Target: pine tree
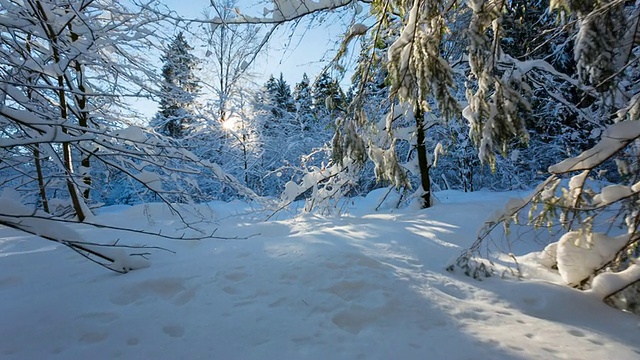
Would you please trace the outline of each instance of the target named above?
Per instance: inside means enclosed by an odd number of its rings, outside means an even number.
[[[314,120],[312,109],[313,105],[313,100],[311,94],[311,90],[308,77],[305,72],[301,81],[295,85],[293,96],[294,103],[298,120],[304,130],[308,130],[311,122]]]
[[[282,72],[277,82],[277,86],[275,96],[276,103],[279,108],[289,113],[295,112],[295,106],[294,101],[289,84],[287,84],[283,77]]]
[[[331,78],[331,77],[327,72],[323,72],[316,81],[313,86],[312,93],[314,111],[318,117],[328,114],[337,109],[344,109],[345,101],[345,95],[337,81]]]
[[[358,58],[356,62],[357,66],[355,71],[351,79],[351,85],[348,92],[347,103],[350,103],[355,95],[360,94],[364,94],[369,95],[373,94],[377,95],[381,93],[387,94],[388,90],[386,80],[388,73],[386,66],[386,49],[383,42],[379,41],[379,44],[370,44],[371,41],[363,42]]]
[[[272,73],[269,78],[265,84],[263,88],[263,95],[264,93],[263,100],[262,100],[265,105],[269,105],[273,103],[272,97],[273,97],[277,90],[277,81],[273,75]]]
[[[264,97],[262,101],[265,106],[269,107],[274,117],[281,118],[285,117],[289,113],[293,113],[295,110],[295,106],[290,87],[283,78],[283,74],[281,72],[279,79],[276,79],[271,75],[264,87]]]
[[[344,159],[343,171],[364,153],[365,141],[355,133],[373,123],[388,133],[386,148],[369,147],[367,153],[376,166],[376,175],[398,186],[407,186],[395,152],[396,136],[393,132],[394,121],[413,122],[415,138],[412,143],[417,155],[421,187],[418,192],[424,208],[430,206],[430,174],[425,142],[430,125],[440,119],[454,120],[461,116],[468,122],[470,139],[478,150],[479,159],[496,169],[501,157],[530,141],[528,122],[541,105],[531,102],[532,92],[542,103],[551,98],[566,107],[554,110],[560,114],[570,111],[576,114],[560,120],[568,124],[579,117],[605,129],[596,129],[587,136],[601,140],[580,154],[548,167],[549,176],[525,202],[509,204],[504,214],[488,222],[471,248],[464,252],[454,263],[473,277],[492,274],[486,265],[477,261],[477,255],[493,253],[479,250],[482,243],[496,244],[490,234],[503,222],[506,226],[528,218],[529,225],[567,231],[555,245],[545,250],[550,269],[555,267],[568,285],[585,289],[592,285],[600,285],[589,296],[604,296],[606,301],[630,311],[640,311],[640,281],[638,259],[640,240],[640,90],[637,62],[639,48],[640,8],[637,2],[610,0],[600,1],[552,0],[510,1],[472,0],[461,2],[430,0],[371,1],[370,10],[378,19],[371,31],[376,42],[381,39],[388,44],[387,58],[390,110],[384,119],[370,121],[361,107],[350,104],[345,117],[336,123],[339,129],[333,140],[334,159]],[[350,6],[351,1],[327,1],[318,7],[300,6],[298,11],[281,12],[280,23],[324,10]],[[589,187],[590,179],[600,174],[608,164],[617,166],[618,178],[613,185]],[[457,98],[455,75],[465,74],[466,102]],[[341,48],[356,36],[364,35],[369,29],[363,24],[354,24]],[[322,97],[317,90],[314,95],[314,108],[322,108]],[[625,271],[602,278],[599,273]],[[568,102],[564,95],[573,93],[579,94]],[[453,69],[463,62],[467,63],[468,69]],[[540,17],[557,17],[550,23]],[[567,53],[573,53],[573,60],[566,61]],[[571,52],[563,45],[573,43]],[[354,102],[364,97],[355,93]],[[314,188],[314,202],[320,198]],[[344,137],[360,141],[343,141]],[[519,276],[521,269],[515,264]]]
[[[161,86],[162,96],[160,103],[160,110],[153,123],[160,132],[166,135],[177,138],[182,137],[190,123],[194,121],[193,107],[200,88],[194,73],[199,60],[190,52],[194,49],[186,41],[181,31],[174,39],[167,49],[162,57],[163,64],[162,71],[163,82]]]

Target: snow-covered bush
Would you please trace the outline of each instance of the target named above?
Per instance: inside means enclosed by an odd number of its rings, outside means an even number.
[[[501,79],[495,79],[485,66],[475,66],[479,90],[493,85],[481,82],[492,79],[496,90],[491,96],[475,93],[467,111],[473,110],[467,117],[473,123],[480,119],[478,130],[481,156],[489,154],[495,146],[504,146],[508,136],[519,134],[526,123],[521,121],[521,114],[512,113],[517,102],[510,98],[511,90],[501,93],[497,89],[506,81],[513,90],[525,90],[534,97],[546,94],[559,103],[555,109],[542,104],[537,106],[548,116],[556,117],[558,121],[532,123],[534,134],[541,140],[557,138],[559,147],[538,147],[544,151],[548,148],[555,163],[548,167],[549,177],[536,189],[528,200],[508,207],[502,215],[486,224],[473,247],[457,258],[457,265],[474,274],[478,264],[476,257],[483,246],[493,246],[489,235],[502,223],[507,229],[523,223],[536,228],[548,228],[554,244],[546,249],[544,263],[553,271],[558,271],[563,282],[599,295],[609,303],[627,310],[637,309],[639,301],[640,274],[637,270],[640,215],[640,173],[638,166],[638,140],[640,136],[639,105],[640,89],[636,84],[637,72],[631,64],[638,50],[634,30],[625,30],[625,24],[638,24],[637,6],[620,2],[551,2],[551,9],[574,20],[575,27],[558,25],[553,31],[560,38],[567,39],[576,34],[573,49],[575,64],[552,65],[544,59],[516,59],[503,53],[499,47],[492,47],[490,54],[485,30],[492,28],[493,44],[497,44],[502,33],[502,14],[488,2],[474,2],[475,30],[484,29],[479,37],[473,36],[474,41],[481,39],[477,61],[505,71]],[[603,279],[614,277],[616,286],[603,287]],[[578,102],[570,98],[577,92],[584,94]],[[603,178],[611,182],[602,185],[594,180]],[[509,250],[518,239],[511,239]],[[530,82],[533,87],[521,85]],[[516,259],[510,249],[510,258]]]

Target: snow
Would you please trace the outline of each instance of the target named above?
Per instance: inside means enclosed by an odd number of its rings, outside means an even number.
[[[446,261],[471,244],[486,215],[505,204],[514,193],[462,192],[448,191],[435,194],[439,202],[433,209],[415,210],[384,207],[385,211],[373,211],[386,189],[362,198],[352,199],[344,217],[324,217],[312,214],[266,222],[256,221],[262,214],[252,213],[249,203],[211,203],[190,213],[206,214],[207,222],[185,214],[191,225],[206,232],[239,239],[203,239],[199,241],[173,241],[143,234],[69,224],[69,228],[84,238],[95,242],[163,246],[177,253],[152,252],[150,267],[119,275],[92,264],[66,248],[5,227],[0,230],[0,359],[379,359],[637,359],[640,355],[639,318],[611,309],[598,300],[568,287],[544,281],[491,278],[481,281],[444,270]],[[107,225],[124,225],[172,235],[187,231],[177,216],[160,203],[101,209],[92,221]]]
[[[114,136],[128,140],[132,142],[139,142],[141,143],[147,141],[148,137],[143,130],[143,129],[137,126],[131,126],[124,129],[117,131]]]
[[[162,192],[162,180],[159,174],[153,172],[147,171],[142,171],[139,173],[134,175],[135,178],[146,186],[150,189],[158,193]]]
[[[444,150],[441,142],[438,142],[435,147],[433,153],[433,166],[436,167],[438,162],[439,156],[441,154],[445,154],[445,152]]]
[[[52,221],[46,218],[32,217],[30,215],[39,215],[27,207],[21,204],[17,201],[15,196],[8,195],[7,191],[3,191],[0,200],[0,223],[14,226],[30,233],[35,234],[53,239],[63,239],[69,241],[82,241],[81,236],[73,229],[65,225],[61,222]]]
[[[606,297],[621,289],[625,286],[634,282],[640,280],[640,266],[636,262],[623,271],[616,273],[605,272],[598,275],[593,279],[592,288],[585,292],[594,296],[599,300],[603,300]]]
[[[302,14],[311,13],[320,10],[327,9],[331,9],[347,5],[354,0],[317,0],[319,1],[309,0],[296,1],[286,0],[273,0],[274,5],[273,18],[278,21],[281,20],[294,19]]]
[[[239,9],[234,9],[238,16],[233,18],[226,19],[222,20],[219,16],[208,20],[214,24],[233,24],[256,23],[282,23],[288,21],[294,20],[302,16],[316,12],[323,11],[328,11],[350,5],[356,1],[352,0],[300,0],[296,1],[286,0],[272,0],[272,6],[264,7],[260,13],[261,17],[253,16],[248,16],[241,13]],[[362,11],[362,7],[356,4],[355,9],[356,13]]]
[[[349,35],[353,36],[360,35],[365,35],[368,30],[369,27],[361,23],[357,23],[353,25],[352,25],[349,31]]]
[[[593,233],[590,237],[581,232],[575,231],[571,231],[562,236],[557,245],[557,262],[558,270],[564,282],[570,285],[577,285],[596,270],[606,264],[629,240],[629,235],[621,235],[617,237],[610,237],[600,233]]]
[[[548,171],[553,174],[559,174],[576,171],[591,169],[610,157],[631,142],[640,136],[640,121],[623,121],[607,127],[600,141],[593,147],[574,158],[570,158],[549,167]]]
[[[595,195],[593,201],[600,206],[614,203],[622,199],[630,196],[634,194],[634,192],[631,187],[617,184],[604,187],[599,194]]]

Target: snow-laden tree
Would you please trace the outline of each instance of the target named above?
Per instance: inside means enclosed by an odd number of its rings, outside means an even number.
[[[236,11],[238,7],[237,0],[214,0],[210,2],[211,8],[206,13],[207,17],[217,20],[201,26],[207,43],[207,51],[203,63],[203,76],[209,89],[217,100],[217,115],[220,122],[225,121],[234,114],[234,101],[243,90],[244,82],[250,78],[249,70],[272,31],[267,31],[266,35],[262,35],[262,28],[248,24],[243,24],[232,27],[228,25],[241,17]]]
[[[274,117],[279,118],[289,117],[295,110],[295,106],[294,101],[289,84],[285,81],[282,72],[277,80],[271,75],[264,87],[266,91],[262,95],[262,101],[263,105],[271,109],[271,111]]]
[[[163,63],[162,70],[161,96],[159,104],[159,111],[152,122],[152,126],[164,134],[176,138],[183,137],[189,125],[195,123],[194,105],[201,87],[195,75],[199,61],[193,53],[194,48],[188,44],[184,36],[183,32],[179,32],[173,39],[162,55],[161,59]]]
[[[590,134],[578,133],[582,138],[598,136],[600,140],[589,148],[548,168],[552,175],[538,187],[527,201],[509,206],[504,215],[487,224],[473,248],[458,259],[458,264],[470,271],[477,269],[470,260],[497,224],[510,224],[514,218],[536,227],[546,227],[557,230],[558,241],[553,243],[542,253],[545,266],[556,269],[568,285],[587,289],[619,307],[637,311],[640,300],[639,292],[640,270],[638,262],[640,190],[639,186],[638,147],[640,129],[637,109],[640,89],[636,84],[638,71],[635,59],[639,51],[637,38],[640,9],[637,5],[619,1],[594,2],[573,2],[551,1],[549,11],[554,11],[566,20],[557,24],[553,34],[562,38],[573,39],[573,57],[577,74],[566,73],[570,67],[553,64],[543,58],[519,60],[508,55],[498,44],[503,30],[502,9],[480,1],[474,9],[471,28],[475,41],[473,47],[478,65],[474,71],[478,79],[478,88],[493,89],[493,94],[487,93],[480,97],[481,89],[470,95],[470,105],[466,110],[467,117],[478,130],[477,136],[484,156],[496,146],[503,146],[514,136],[520,135],[525,124],[514,111],[523,104],[518,94],[530,82],[534,89],[542,88],[557,99],[566,100],[558,88],[572,86],[585,93],[578,103],[563,101],[565,107],[576,115],[574,125],[582,124],[591,130]],[[610,174],[607,178],[614,183],[601,185],[591,181],[604,171],[612,169],[616,165],[618,174]],[[491,27],[493,39],[485,34]],[[549,79],[559,84],[554,90]]]
[[[305,72],[300,82],[296,83],[293,92],[293,96],[294,104],[296,109],[296,113],[303,119],[301,123],[307,123],[311,120],[312,116],[313,100],[311,94],[310,80]]]
[[[151,45],[148,35],[153,33],[157,16],[150,13],[132,13],[117,3],[92,1],[31,0],[27,1],[4,1],[0,13],[0,85],[0,122],[3,129],[0,146],[3,155],[2,170],[2,187],[29,191],[29,182],[37,180],[39,193],[37,204],[46,212],[61,215],[50,196],[61,198],[58,178],[65,184],[70,212],[82,222],[90,216],[89,195],[95,182],[92,170],[96,163],[110,163],[112,168],[121,170],[127,167],[125,158],[135,158],[138,153],[126,152],[118,159],[112,153],[126,149],[125,140],[135,143],[140,138],[126,136],[123,130],[113,128],[116,123],[125,124],[116,117],[122,115],[117,109],[122,97],[132,95],[147,85],[141,79],[151,72],[135,51],[140,47]],[[46,232],[43,228],[56,228],[47,214],[39,215],[32,209],[15,206],[3,209],[2,224],[59,242],[89,257],[96,256],[104,258],[101,253],[71,239],[60,238],[59,231]],[[151,178],[139,172],[138,181],[153,186],[150,182]],[[27,154],[33,155],[34,164],[24,161]],[[137,38],[137,42],[129,43],[124,39]]]
[[[438,1],[391,1],[383,3],[372,3],[372,11],[379,21],[371,38],[371,59],[362,72],[362,76],[368,77],[376,55],[376,49],[385,49],[386,55],[385,63],[388,73],[390,109],[383,119],[371,119],[362,109],[363,101],[366,97],[362,85],[355,95],[345,121],[346,129],[355,128],[357,133],[363,133],[367,139],[367,155],[375,165],[377,179],[391,183],[397,187],[411,188],[407,172],[414,171],[419,179],[417,195],[423,208],[431,205],[431,181],[429,171],[431,166],[426,146],[426,132],[428,128],[457,114],[458,104],[452,92],[454,84],[451,70],[446,59],[442,58],[446,19]],[[396,147],[399,141],[410,142],[415,159],[413,164],[402,165],[397,156]],[[354,24],[348,33],[347,40],[351,34],[362,35],[369,30],[361,24]],[[349,145],[356,142],[344,133],[343,148],[360,151],[360,147]],[[377,130],[377,138],[370,137],[365,129],[373,125]],[[398,129],[397,122],[406,124]],[[347,150],[344,155],[350,156],[351,151]]]
[[[271,196],[279,194],[284,189],[284,183],[292,178],[295,171],[293,167],[300,162],[300,158],[304,153],[299,144],[310,134],[301,125],[289,84],[285,81],[282,72],[277,79],[271,75],[262,88],[257,92],[253,106],[253,112],[255,116],[255,122],[260,130],[259,136],[261,147],[259,166],[262,178],[262,192]]]
[[[397,1],[372,1],[371,8],[379,21],[372,27],[355,24],[346,32],[345,41],[366,34],[386,49],[392,110],[384,120],[370,119],[355,105],[362,101],[356,93],[345,118],[338,118],[339,136],[334,144],[344,144],[339,155],[347,166],[365,153],[376,163],[378,176],[401,186],[407,186],[406,173],[397,158],[394,139],[412,138],[421,179],[419,192],[423,206],[428,206],[430,193],[429,163],[425,143],[425,132],[432,121],[461,116],[469,123],[471,139],[478,149],[479,159],[495,168],[500,165],[500,156],[507,158],[514,145],[521,146],[532,141],[528,126],[538,127],[542,144],[546,125],[541,120],[527,123],[532,110],[544,109],[546,98],[563,105],[556,112],[560,118],[558,133],[583,125],[588,130],[571,132],[574,137],[600,137],[600,141],[589,149],[548,168],[552,176],[534,193],[529,222],[533,225],[562,225],[565,233],[556,246],[550,264],[556,266],[567,283],[585,288],[591,286],[604,297],[639,281],[640,275],[637,259],[639,214],[638,155],[640,90],[637,86],[638,26],[640,9],[635,3],[617,0],[597,1],[551,1],[548,5],[542,1],[517,2],[489,0],[470,0],[463,4],[453,1],[421,0]],[[326,1],[275,2],[273,9],[262,18],[243,16],[238,22],[279,23],[328,9],[356,7],[358,1]],[[467,62],[466,101],[461,102],[452,94],[455,85],[451,63],[459,60]],[[609,177],[616,183],[601,188],[588,185],[588,180],[612,161],[617,164],[619,175]],[[371,125],[380,123],[388,142],[364,142],[362,136]],[[409,119],[414,125],[410,137],[394,131],[393,121]],[[512,218],[521,207],[515,206],[496,222],[487,225],[489,229]],[[471,250],[457,263],[470,271]],[[531,38],[536,27],[544,28],[546,39]],[[604,275],[618,272],[606,279],[617,279],[605,287]],[[466,34],[461,39],[449,38],[447,34]],[[637,297],[626,299],[626,305],[637,303]],[[316,180],[324,181],[327,176],[315,176]],[[527,28],[529,21],[533,18],[539,19]],[[340,172],[334,168],[329,173],[333,176]],[[578,146],[590,146],[588,139]],[[569,182],[560,180],[572,174]]]
[[[340,109],[345,110],[345,95],[337,80],[331,77],[328,72],[324,71],[320,75],[313,83],[311,92],[313,107],[317,117],[325,117],[336,113],[334,112]]]
[[[223,171],[218,165],[203,161],[171,140],[136,125],[143,121],[130,110],[127,99],[156,94],[154,86],[160,83],[149,55],[162,37],[162,17],[151,2],[140,4],[131,1],[132,9],[110,0],[27,0],[23,1],[3,1],[0,11],[0,146],[3,160],[0,164],[0,186],[4,189],[13,188],[23,192],[21,202],[33,202],[32,184],[37,183],[38,193],[36,204],[52,214],[42,213],[34,207],[28,211],[20,207],[5,208],[0,215],[2,224],[59,242],[89,257],[99,257],[114,264],[116,271],[124,271],[115,259],[101,257],[102,252],[79,243],[76,239],[61,238],[61,232],[41,232],[62,215],[86,222],[91,221],[91,200],[89,194],[99,188],[97,181],[107,181],[109,175],[122,174],[136,186],[135,194],[143,199],[148,192],[175,210],[175,201],[188,202],[199,192],[197,178],[206,170],[220,181],[249,196],[256,195]],[[53,199],[65,206],[55,206]]]
[[[153,24],[159,20],[155,14],[149,13],[134,14],[118,4],[108,2],[35,0],[24,2],[7,1],[3,6],[2,37],[2,102],[1,119],[5,128],[3,150],[20,154],[25,148],[34,154],[42,206],[48,206],[46,190],[50,179],[43,179],[45,170],[49,171],[48,178],[63,178],[75,213],[81,221],[90,213],[86,206],[92,184],[91,162],[107,160],[96,155],[104,146],[108,147],[114,136],[108,132],[116,124],[126,123],[117,118],[122,115],[118,110],[123,98],[138,93],[147,86],[146,80],[151,72],[137,50],[145,46],[152,46],[149,37],[155,29]],[[24,179],[30,178],[29,172],[21,169]],[[17,166],[4,163],[14,170],[18,170]],[[132,37],[137,42],[127,42]]]

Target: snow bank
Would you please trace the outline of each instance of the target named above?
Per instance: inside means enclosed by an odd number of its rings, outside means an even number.
[[[636,263],[633,264],[623,271],[617,273],[605,272],[597,275],[592,282],[592,288],[585,291],[585,293],[595,297],[599,300],[602,300],[608,296],[620,290],[626,286],[640,280],[640,264]]]
[[[571,231],[562,236],[557,245],[557,262],[558,270],[564,282],[569,285],[577,285],[592,274],[597,269],[605,265],[628,241],[630,235],[623,235],[616,237],[610,237],[604,234],[598,233],[592,233],[590,237],[586,234],[576,231]]]
[[[20,200],[6,190],[0,196],[0,224],[73,248],[84,253],[88,250],[113,260],[111,264],[106,264],[107,267],[119,272],[128,272],[132,270],[148,267],[150,263],[144,258],[143,254],[128,253],[125,249],[109,243],[105,244],[92,243],[84,239],[77,231],[72,228],[73,223],[40,215],[33,210],[21,204]],[[144,249],[138,251],[142,253]]]
[[[21,230],[34,235],[45,237],[51,239],[57,239],[69,241],[82,241],[81,236],[74,230],[64,224],[64,223],[44,218],[32,217],[36,215],[35,211],[21,204],[16,198],[7,196],[3,191],[4,196],[0,197],[0,223],[13,228]]]
[[[43,244],[12,230],[0,226],[0,359],[186,359],[205,358],[228,359],[541,359],[636,359],[639,353],[637,317],[613,310],[573,289],[540,281],[504,281],[495,276],[482,282],[444,271],[445,261],[473,243],[476,231],[490,212],[517,193],[504,194],[481,191],[472,193],[448,191],[437,194],[441,202],[433,208],[418,210],[371,211],[384,191],[379,189],[375,196],[351,199],[349,216],[329,218],[312,214],[281,221],[257,222],[243,210],[253,205],[214,203],[210,206],[223,217],[207,224],[209,232],[218,229],[217,235],[256,236],[234,240],[206,240],[195,242],[154,240],[153,245],[168,246],[177,253],[154,257],[154,266],[125,276],[115,276],[60,247],[46,251],[34,251]],[[95,218],[101,222],[126,220],[138,227],[149,223],[144,206],[113,208]],[[107,243],[117,236],[112,230],[69,224],[86,239]],[[175,215],[151,205],[153,223],[165,233],[176,232]],[[148,243],[150,239],[146,234],[128,233],[127,243]]]

